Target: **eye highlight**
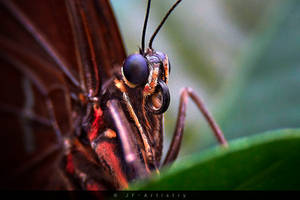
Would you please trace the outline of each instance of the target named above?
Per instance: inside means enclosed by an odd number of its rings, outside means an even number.
[[[140,54],[133,54],[129,56],[128,56],[125,61],[123,67],[123,73],[126,79],[131,83],[137,85],[142,85],[146,83],[148,79],[149,73],[149,69],[148,67],[146,58]]]

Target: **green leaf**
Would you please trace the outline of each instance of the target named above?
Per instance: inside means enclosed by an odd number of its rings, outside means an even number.
[[[237,79],[228,84],[228,89],[223,94],[227,94],[229,99],[222,99],[225,104],[218,109],[222,116],[218,120],[225,134],[231,138],[244,135],[243,136],[272,129],[287,128],[295,128],[300,126],[300,103],[300,95],[299,91],[300,83],[300,39],[299,35],[300,31],[300,1],[294,0],[280,1],[281,6],[277,6],[269,16],[268,20],[263,21],[261,25],[260,32],[251,42],[249,47],[238,65],[240,69],[237,73]]]
[[[161,175],[156,175],[149,180],[145,182],[135,184],[129,189],[148,190],[274,190],[283,189],[291,190],[300,189],[300,173],[299,169],[300,163],[300,129],[288,129],[268,132],[247,138],[238,139],[229,143],[229,148],[217,147],[206,151],[200,154],[189,157],[179,163],[175,163],[171,168],[162,170]]]

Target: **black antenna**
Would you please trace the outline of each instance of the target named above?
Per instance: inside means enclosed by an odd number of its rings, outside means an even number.
[[[140,53],[143,54],[144,54],[145,50],[144,52],[145,48],[145,37],[147,24],[149,15],[150,9],[151,0],[148,0],[148,3],[145,17],[143,29],[142,36],[141,46],[142,48],[140,49]]]
[[[154,39],[161,28],[165,22],[168,17],[171,13],[182,0],[177,0],[177,1],[169,10],[159,25],[151,37],[150,41],[149,42],[149,48],[152,49],[152,44]]]

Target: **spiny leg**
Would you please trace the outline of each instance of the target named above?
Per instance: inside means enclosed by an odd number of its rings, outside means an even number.
[[[138,154],[138,150],[135,145],[133,141],[135,140],[132,136],[132,131],[130,126],[127,121],[128,120],[123,120],[121,119],[126,119],[125,115],[122,110],[120,104],[115,100],[111,100],[107,102],[108,109],[115,124],[115,125],[118,130],[118,134],[120,138],[125,157],[125,161],[126,161],[128,165],[132,166],[136,174],[135,176],[138,177],[143,177],[147,170],[148,172],[149,170],[146,164],[146,168],[145,170],[142,164],[139,160],[137,156]]]
[[[188,97],[190,97],[196,104],[198,108],[202,113],[207,121],[218,141],[222,146],[226,147],[229,145],[228,144],[221,130],[209,112],[206,108],[203,101],[201,99],[191,88],[184,88],[181,93],[180,98],[179,112],[178,113],[176,125],[175,130],[170,147],[169,148],[167,155],[163,163],[163,167],[164,166],[171,163],[177,158],[179,151],[182,139],[183,133],[186,114],[186,109]]]

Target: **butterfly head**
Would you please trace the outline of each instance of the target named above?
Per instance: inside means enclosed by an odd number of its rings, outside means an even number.
[[[124,62],[122,69],[122,73],[123,79],[127,86],[131,88],[143,87],[143,94],[147,101],[146,107],[155,114],[160,114],[165,112],[168,108],[170,101],[170,97],[169,90],[167,86],[170,70],[170,66],[168,58],[166,54],[152,50],[153,49],[148,49],[144,55],[139,53],[133,54],[128,56]]]

